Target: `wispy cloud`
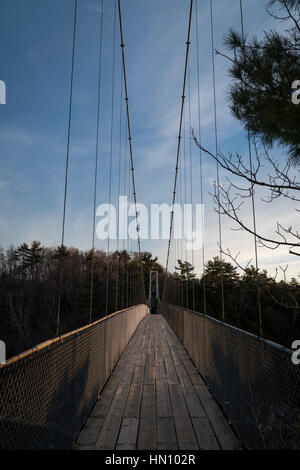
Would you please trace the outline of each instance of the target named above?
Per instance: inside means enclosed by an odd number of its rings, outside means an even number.
[[[100,14],[102,11],[101,6],[97,5],[94,3],[87,5],[88,10],[93,13],[96,12]]]
[[[30,145],[37,141],[38,137],[24,131],[20,130],[9,129],[5,130],[5,129],[0,132],[0,141],[3,142],[8,142],[20,144]]]

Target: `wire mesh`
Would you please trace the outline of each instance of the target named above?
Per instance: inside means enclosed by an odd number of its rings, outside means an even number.
[[[85,327],[44,343],[0,366],[0,449],[70,449],[82,426],[86,420],[102,389],[139,323],[148,312],[147,305],[138,305],[109,316]]]
[[[300,366],[293,364],[291,356],[293,351],[263,339],[202,314],[176,306],[160,304],[158,310],[166,319],[187,351],[190,357],[206,382],[213,395],[223,410],[244,446],[249,449],[287,449],[300,450]]]

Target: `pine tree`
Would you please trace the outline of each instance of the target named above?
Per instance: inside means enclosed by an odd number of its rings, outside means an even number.
[[[33,241],[30,246],[27,253],[26,259],[26,263],[30,270],[31,274],[31,278],[35,277],[36,281],[38,278],[38,267],[41,262],[42,254],[42,249],[43,249],[40,242],[38,241]]]
[[[279,6],[283,18],[269,12],[275,19],[289,21],[292,26],[283,34],[273,30],[265,33],[262,41],[253,36],[250,40],[241,34],[231,29],[225,37],[224,44],[233,54],[233,58],[229,59],[232,64],[228,72],[234,80],[229,89],[229,100],[232,112],[244,125],[245,129],[249,131],[250,135],[260,139],[267,146],[277,144],[287,149],[289,156],[294,163],[300,163],[300,105],[294,105],[292,98],[293,91],[292,86],[295,81],[300,79],[300,19],[299,10],[300,4],[299,0],[272,0],[269,5]]]
[[[15,251],[18,263],[17,270],[18,273],[22,273],[22,277],[23,281],[26,276],[27,270],[29,266],[28,258],[29,254],[29,246],[27,243],[23,243],[18,247],[16,251]]]
[[[192,266],[192,264],[187,261],[184,261],[178,260],[178,268],[176,265],[175,270],[179,271],[179,279],[182,280],[191,280],[195,279],[196,276],[193,271],[194,271],[194,266]]]

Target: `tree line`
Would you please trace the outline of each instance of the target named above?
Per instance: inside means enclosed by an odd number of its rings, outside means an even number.
[[[208,315],[222,321],[222,295],[220,278],[223,278],[225,322],[254,334],[259,335],[290,348],[293,341],[300,336],[300,285],[297,279],[293,278],[289,281],[285,280],[278,281],[264,270],[259,270],[251,265],[241,270],[235,265],[216,256],[206,263],[203,276],[197,277],[194,272],[194,268],[189,262],[178,260],[178,265],[174,273],[168,276],[167,286],[164,301],[185,307]],[[261,316],[262,333],[260,329],[260,314]]]
[[[51,248],[42,246],[39,241],[34,241],[30,244],[22,244],[16,248],[0,249],[0,339],[6,342],[8,358],[56,335],[58,298],[60,292],[61,302],[60,335],[90,323],[91,291],[91,273],[93,268],[93,296],[91,321],[95,321],[109,314],[135,304],[147,302],[149,290],[149,270],[157,270],[159,274],[159,292],[161,301],[176,304],[221,319],[221,311],[220,272],[224,278],[225,322],[259,335],[257,288],[259,284],[262,316],[263,336],[288,347],[300,334],[300,318],[299,314],[300,286],[296,278],[289,281],[279,281],[269,276],[265,270],[258,271],[251,265],[240,275],[236,266],[217,257],[207,262],[203,276],[197,277],[191,264],[186,261],[179,260],[173,273],[167,273],[150,252],[136,253],[129,253],[125,250],[108,254],[102,250],[83,251],[70,247]]]
[[[15,249],[12,245],[8,250],[0,249],[0,337],[6,344],[8,357],[26,350],[43,341],[56,336],[58,304],[60,298],[60,318],[59,335],[68,332],[88,324],[90,320],[95,321],[116,311],[138,303],[145,302],[144,287],[141,267],[136,254],[123,251],[108,254],[101,250],[87,251],[82,251],[72,247],[68,248],[64,246],[56,248],[43,247],[39,241],[33,241],[30,245],[23,243]],[[90,312],[91,302],[91,287],[92,269],[93,271],[92,312]]]

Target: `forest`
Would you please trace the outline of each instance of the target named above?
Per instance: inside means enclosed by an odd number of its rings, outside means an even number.
[[[207,262],[203,277],[197,277],[191,264],[185,261],[178,260],[175,272],[166,274],[165,270],[151,253],[145,251],[140,254],[123,251],[108,254],[103,251],[83,251],[70,247],[51,248],[43,247],[39,241],[33,241],[30,245],[24,243],[16,248],[0,249],[0,339],[6,343],[8,358],[24,351],[46,340],[76,329],[109,314],[135,304],[147,302],[150,270],[157,270],[159,274],[159,287],[160,301],[177,304],[222,320],[220,272],[223,279],[225,315],[225,322],[274,341],[289,347],[300,334],[299,304],[300,300],[300,284],[295,278],[290,281],[277,281],[264,270],[258,272],[252,265],[241,274],[236,266],[217,257]],[[57,331],[57,315],[59,298],[60,300],[60,323]],[[259,327],[259,313],[261,309],[262,333]]]

